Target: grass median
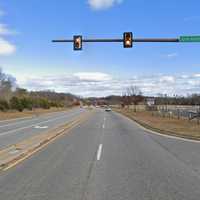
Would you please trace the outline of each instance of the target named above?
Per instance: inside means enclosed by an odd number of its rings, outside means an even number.
[[[200,125],[195,121],[190,121],[186,119],[181,119],[164,117],[153,114],[152,116],[152,112],[148,111],[143,111],[135,112],[131,109],[113,109],[116,111],[126,116],[135,121],[146,128],[160,133],[163,134],[171,135],[190,139],[200,140]]]

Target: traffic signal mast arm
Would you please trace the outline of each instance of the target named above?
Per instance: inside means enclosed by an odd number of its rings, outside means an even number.
[[[136,39],[133,39],[133,42],[180,42],[179,39],[180,38],[140,38]]]
[[[179,38],[135,38],[134,40],[133,38],[133,43],[136,42],[179,42]],[[82,42],[89,42],[87,43],[92,42],[123,42],[123,39],[109,39],[103,38],[105,39],[82,39]],[[57,39],[59,40],[52,40],[52,42],[64,42],[68,43],[73,42],[75,41],[72,39],[59,39],[61,40]]]
[[[123,39],[110,39],[106,38],[102,39],[83,39],[81,35],[75,35],[73,39],[68,39],[52,40],[52,42],[61,42],[59,43],[65,42],[74,43],[74,50],[82,50],[82,44],[83,42],[88,43],[112,43],[119,42],[123,43],[124,48],[132,48],[133,44],[134,43],[138,42],[149,43],[166,43],[193,42],[200,42],[200,36],[181,36],[178,38],[134,38],[132,32],[124,32],[123,37]]]

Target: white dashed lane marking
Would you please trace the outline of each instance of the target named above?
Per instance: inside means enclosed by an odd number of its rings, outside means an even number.
[[[97,160],[98,162],[101,158],[102,150],[103,145],[101,144],[100,144],[98,149],[97,156]]]

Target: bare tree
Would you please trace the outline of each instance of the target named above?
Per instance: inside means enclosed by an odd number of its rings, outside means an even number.
[[[13,77],[2,72],[1,67],[0,69],[0,98],[8,101],[12,96],[12,90],[15,85],[16,80]]]
[[[129,107],[130,103],[131,105],[130,98],[125,91],[122,95],[122,101],[121,105],[123,109],[126,105],[129,109]]]
[[[131,87],[127,87],[126,90],[125,95],[123,95],[123,98],[126,106],[127,105],[129,108],[129,105],[133,104],[134,106],[134,110],[136,113],[136,105],[140,104],[138,103],[142,101],[143,101],[144,98],[141,91],[138,86],[129,86]]]

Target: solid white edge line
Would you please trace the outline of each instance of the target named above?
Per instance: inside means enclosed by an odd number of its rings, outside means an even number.
[[[0,125],[0,128],[6,127],[19,124],[26,122],[28,121],[19,121],[20,120],[27,119],[31,119],[35,120],[35,119],[37,120],[38,119],[35,113],[33,116],[25,117],[16,118],[7,120],[0,120],[0,124],[2,123],[12,121],[10,122],[14,121],[18,121],[18,122],[10,123],[4,125]],[[76,111],[76,109],[71,109],[73,110],[65,111],[60,111],[62,112],[57,111],[55,112],[42,114],[40,117],[53,117],[53,115],[61,113],[59,114],[72,114],[72,113],[76,114],[76,112],[72,112],[72,111]]]
[[[3,128],[16,125],[21,124],[27,122],[31,122],[27,120],[27,121],[22,120],[24,121],[14,122],[16,123],[11,123],[4,125],[0,126],[0,128]],[[37,121],[37,118],[32,118],[30,119],[35,120],[36,119]]]
[[[12,121],[20,120],[29,118],[33,118],[35,116],[33,115],[34,116],[22,117],[16,118],[4,120],[0,120],[0,123]]]
[[[97,161],[99,161],[101,157],[102,152],[102,148],[103,146],[104,145],[100,144],[98,149],[97,156]]]
[[[196,140],[184,138],[176,136],[166,135],[168,134],[162,134],[158,132],[154,131],[151,130],[144,127],[135,121],[122,114],[118,113],[115,112],[115,113],[120,115],[124,117],[130,121],[131,122],[135,123],[137,126],[145,131],[155,135],[161,136],[166,138],[180,140],[188,142],[199,143],[200,143],[200,140]]]
[[[0,133],[0,137],[8,134],[13,133],[17,131],[23,130],[29,128],[39,125],[49,122],[54,121],[58,119],[61,119],[66,117],[66,115],[63,116],[51,119],[44,121],[34,124],[24,127],[19,128],[17,129],[11,130],[4,132]]]
[[[187,142],[200,143],[200,141],[198,140],[189,139],[175,136],[164,134],[158,133],[160,132],[153,131],[144,127],[136,122],[134,121],[137,125],[138,126],[142,129],[146,131],[147,132],[151,133],[155,135],[161,136],[167,138],[179,140],[186,141]]]

